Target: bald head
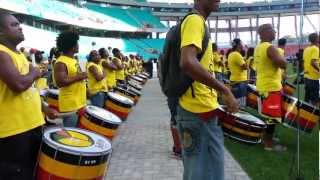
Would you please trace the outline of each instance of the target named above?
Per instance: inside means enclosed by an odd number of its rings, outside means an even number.
[[[271,42],[272,41],[275,39],[275,35],[276,33],[272,25],[270,24],[264,24],[260,26],[259,25],[258,31],[257,31],[260,36],[260,39],[263,41]]]

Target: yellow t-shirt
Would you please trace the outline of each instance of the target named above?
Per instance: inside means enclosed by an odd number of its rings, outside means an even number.
[[[123,69],[119,69],[121,70],[117,70],[116,73],[116,79],[119,80],[125,80],[125,72],[124,71],[126,70]],[[114,57],[115,61],[116,61],[121,65],[123,65],[122,61],[118,58]]]
[[[230,80],[231,81],[237,82],[246,81],[247,79],[247,69],[243,70],[241,66],[247,63],[244,60],[244,59],[240,53],[236,51],[235,51],[231,53],[230,53],[228,57],[228,66],[231,73]]]
[[[106,72],[106,79],[107,87],[110,88],[110,89],[115,87],[116,85],[116,70],[113,70],[109,68],[104,68],[104,69]],[[101,62],[101,67],[103,62],[110,63],[110,60],[109,59],[105,60],[107,59],[101,59],[100,64]]]
[[[97,81],[94,76],[89,70],[89,68],[93,66],[94,67],[97,69],[98,73],[102,75],[103,73],[103,68],[99,65],[92,62],[89,62],[87,66],[88,80],[88,86],[90,93],[94,95],[95,94],[99,92],[107,92],[108,88],[107,87],[106,78],[100,81]]]
[[[256,70],[256,65],[254,59],[253,55],[252,57],[251,55],[247,60],[248,64],[249,64],[251,69]]]
[[[44,124],[44,119],[41,110],[41,103],[40,96],[36,88],[30,88],[20,93],[12,91],[0,78],[0,138],[3,138],[19,134],[30,130],[40,126]],[[29,73],[29,63],[26,58],[22,53],[15,52],[0,44],[0,51],[7,53],[11,58],[14,65],[21,75],[25,75]],[[1,58],[0,61],[1,64]]]
[[[305,49],[303,54],[304,66],[304,77],[308,79],[315,80],[319,80],[320,78],[320,72],[317,71],[311,64],[312,60],[315,59],[319,67],[320,62],[319,53],[319,49],[317,46],[313,45],[314,46],[310,46],[306,48]]]
[[[39,79],[35,81],[35,86],[39,91],[44,89],[48,89],[47,79],[45,78],[39,78]],[[36,66],[41,70],[42,69],[42,65],[41,64],[39,65]]]
[[[206,86],[200,82],[194,81],[192,85],[194,92],[195,97],[192,97],[192,92],[190,87],[179,99],[180,106],[186,110],[195,113],[202,113],[212,111],[216,109],[219,105],[217,99],[217,94],[215,90]],[[205,48],[202,47],[202,41],[204,37],[205,32],[204,23],[205,21],[202,16],[194,14],[195,15],[189,15],[184,21],[181,26],[181,48],[191,45],[197,46],[196,47],[201,50]],[[200,62],[201,66],[208,71],[214,76],[214,66],[211,42],[210,40],[207,47],[205,52]]]
[[[257,78],[256,82],[257,90],[261,93],[263,93],[275,91],[280,91],[282,88],[281,80],[282,80],[281,70],[282,69],[275,66],[272,60],[268,57],[267,52],[268,48],[272,46],[273,45],[267,42],[263,42],[263,43],[258,44],[255,50],[255,61],[257,58],[256,65]]]
[[[285,51],[281,48],[277,48],[278,51],[281,57],[285,57]]]
[[[214,68],[214,72],[222,73],[222,67],[224,66],[219,65],[221,64],[218,64],[222,62],[220,54],[218,52],[214,52],[213,54]]]
[[[66,87],[59,88],[59,110],[60,112],[64,112],[77,111],[78,110],[86,105],[86,85],[85,81],[78,81]],[[67,68],[68,75],[69,77],[73,77],[77,75],[81,70],[79,64],[76,60],[66,56],[61,55],[57,60],[56,64],[59,63],[63,63]]]

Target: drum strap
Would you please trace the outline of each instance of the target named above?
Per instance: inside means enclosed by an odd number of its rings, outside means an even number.
[[[218,117],[219,115],[219,111],[220,110],[216,109],[215,110],[207,112],[201,113],[197,113],[197,114],[200,118],[201,120],[207,123],[209,120],[215,118],[213,117]]]

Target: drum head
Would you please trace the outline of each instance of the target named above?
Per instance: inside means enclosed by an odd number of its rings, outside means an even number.
[[[138,84],[133,81],[129,81],[128,83],[130,83],[128,84],[139,89],[142,89],[142,86]]]
[[[44,89],[42,91],[41,89],[39,93],[41,97],[42,95],[43,97],[47,95],[48,91],[49,90]]]
[[[86,112],[92,116],[98,119],[102,120],[106,122],[109,122],[113,124],[121,124],[122,120],[121,122],[120,118],[115,115],[114,114],[99,107],[89,105],[89,106],[86,107]]]
[[[141,96],[141,92],[133,88],[130,88],[129,86],[128,91],[130,91],[138,95],[139,96]]]
[[[109,141],[104,137],[93,132],[82,129],[76,128],[68,128],[54,127],[45,129],[43,137],[44,144],[45,143],[53,148],[57,149],[60,151],[72,154],[79,155],[94,156],[99,155],[103,155],[107,154],[111,152],[111,145]]]
[[[255,91],[257,91],[256,88],[257,87],[251,84],[247,84],[247,86],[251,89]]]
[[[47,92],[49,94],[55,95],[59,95],[59,90],[57,89],[48,89]]]
[[[133,105],[134,103],[132,100],[128,98],[118,94],[112,92],[108,92],[108,96],[113,99],[125,104]]]
[[[138,81],[142,82],[145,81],[141,78],[137,76],[132,76],[132,79],[134,79]]]
[[[240,119],[249,123],[250,124],[254,124],[260,126],[264,126],[266,125],[265,122],[264,122],[258,118],[244,111],[239,111],[239,112],[234,114],[234,116],[238,117]]]

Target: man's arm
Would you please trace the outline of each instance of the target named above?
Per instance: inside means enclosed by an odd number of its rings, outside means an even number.
[[[311,65],[315,70],[316,68],[316,71],[320,72],[319,65],[320,64],[318,64],[316,59],[312,59],[311,61]]]
[[[84,72],[80,73],[77,75],[73,77],[69,77],[67,72],[67,68],[64,63],[56,62],[54,66],[54,76],[58,87],[65,87],[70,85],[76,82],[81,81],[87,78],[87,74]]]
[[[286,61],[279,53],[277,49],[273,46],[270,46],[267,50],[267,56],[273,61],[276,66],[282,69],[286,69],[287,62]]]
[[[105,73],[100,74],[97,69],[96,67],[92,66],[90,67],[89,68],[89,72],[93,74],[93,75],[96,80],[96,81],[100,81],[104,79],[105,77]]]
[[[34,81],[42,76],[39,70],[31,65],[30,63],[29,68],[29,73],[25,75],[21,75],[13,63],[11,58],[8,54],[4,52],[0,52],[0,63],[1,61],[0,70],[0,78],[11,90],[16,92],[19,93],[24,91],[31,87]]]

